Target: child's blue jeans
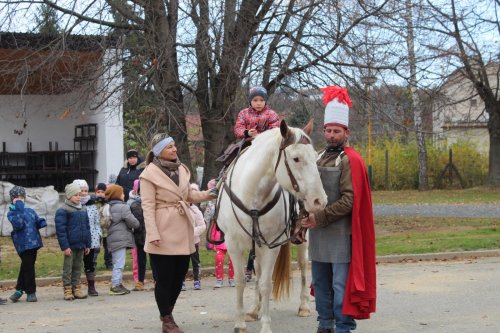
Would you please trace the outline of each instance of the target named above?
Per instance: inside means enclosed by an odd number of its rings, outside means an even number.
[[[112,263],[113,261],[112,277],[111,281],[112,283],[112,287],[116,287],[122,283],[123,270],[125,265],[126,257],[126,248],[123,248],[112,252]]]

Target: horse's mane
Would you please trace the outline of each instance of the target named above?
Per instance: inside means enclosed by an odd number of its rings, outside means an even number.
[[[274,128],[266,131],[258,135],[252,142],[252,146],[266,146],[270,148],[280,144],[282,139],[282,135],[281,134],[279,126],[278,128]],[[305,137],[311,142],[310,138],[302,129],[288,126],[288,128],[292,131],[293,135],[293,145],[300,141],[301,137]]]

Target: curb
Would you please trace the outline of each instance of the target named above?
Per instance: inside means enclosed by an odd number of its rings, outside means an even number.
[[[421,254],[387,255],[389,256],[377,256],[377,263],[397,263],[412,262],[427,261],[438,260],[442,261],[453,260],[457,260],[474,259],[484,257],[500,257],[500,250],[483,250],[479,251],[470,251],[448,252],[429,253]]]
[[[446,261],[457,260],[474,259],[486,257],[500,257],[500,250],[484,250],[482,251],[443,252],[437,253],[413,254],[377,256],[376,260],[377,264],[416,262],[425,261]],[[62,284],[61,277],[48,277],[44,278],[36,278],[36,285],[39,287]],[[16,284],[17,280],[5,280],[0,282],[0,289],[7,289],[14,288]],[[105,271],[104,273],[96,276],[95,279],[98,282],[107,281],[111,281],[111,272]],[[200,268],[200,274],[204,277],[214,276],[214,267]],[[123,272],[123,280],[128,281],[133,281],[133,276],[132,272]],[[299,268],[297,262],[292,262],[292,270],[298,270]],[[145,279],[152,279],[151,271],[146,271]],[[187,275],[188,280],[192,278],[192,272],[190,269]],[[86,280],[83,276],[81,283],[86,284]]]

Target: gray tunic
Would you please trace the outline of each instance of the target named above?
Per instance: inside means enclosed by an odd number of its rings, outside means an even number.
[[[351,216],[347,215],[331,223],[311,229],[310,230],[309,245],[310,257],[312,261],[335,263],[348,263],[351,259]],[[328,197],[328,206],[337,201],[341,197],[340,186],[341,170],[340,164],[335,166],[319,166],[318,168],[324,189]],[[341,158],[347,158],[345,155]]]

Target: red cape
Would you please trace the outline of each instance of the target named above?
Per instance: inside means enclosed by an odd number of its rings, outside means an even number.
[[[344,150],[349,158],[352,176],[352,181],[354,196],[352,215],[352,253],[350,266],[345,291],[343,307],[343,314],[352,316],[355,319],[366,319],[370,318],[370,313],[375,312],[376,304],[376,269],[375,236],[371,193],[367,171],[366,167],[362,158],[352,147],[345,147]]]

